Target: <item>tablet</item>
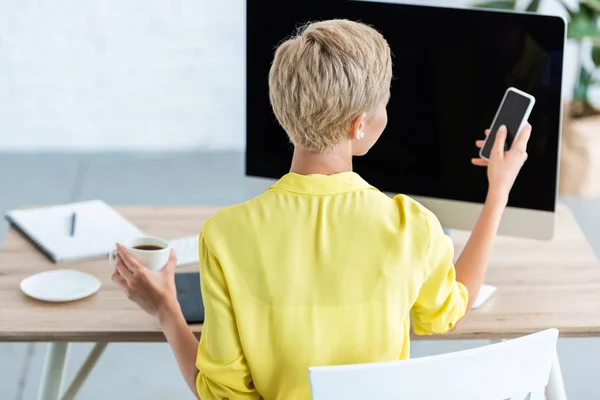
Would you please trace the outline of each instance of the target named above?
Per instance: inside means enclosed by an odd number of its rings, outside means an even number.
[[[177,297],[185,319],[188,324],[196,324],[204,322],[204,307],[201,293],[200,282],[200,276],[199,272],[195,272],[191,273],[175,273],[175,281],[177,293]]]

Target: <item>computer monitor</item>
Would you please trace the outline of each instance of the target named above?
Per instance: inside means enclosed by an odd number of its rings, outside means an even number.
[[[389,122],[380,140],[365,156],[354,158],[354,169],[371,184],[388,194],[404,193],[411,196],[435,213],[445,228],[471,230],[478,216],[486,196],[488,185],[486,169],[471,165],[471,158],[479,155],[474,141],[483,138],[485,129],[489,127],[507,88],[514,87],[536,96],[536,103],[529,120],[533,128],[528,150],[529,157],[514,186],[500,228],[500,234],[550,240],[554,232],[562,110],[562,76],[566,23],[561,17],[533,14],[373,2],[332,0],[288,2],[278,0],[260,1],[249,0],[247,4],[246,147],[246,175],[274,180],[289,172],[293,147],[271,110],[268,93],[268,75],[275,48],[297,28],[310,21],[343,18],[364,22],[378,29],[388,41],[393,53],[393,78],[388,109]]]

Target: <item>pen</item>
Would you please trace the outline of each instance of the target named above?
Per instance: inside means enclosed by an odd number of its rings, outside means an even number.
[[[71,217],[70,236],[72,237],[75,235],[76,221],[77,214],[74,211],[71,216]]]

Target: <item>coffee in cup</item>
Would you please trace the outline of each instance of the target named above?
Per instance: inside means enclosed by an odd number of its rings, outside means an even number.
[[[152,245],[137,245],[139,246],[134,246],[133,249],[140,250],[150,251],[155,250],[162,250],[164,247]]]
[[[135,257],[144,266],[151,270],[156,271],[162,270],[169,260],[170,256],[171,248],[170,244],[167,240],[155,237],[137,237],[126,240],[122,243],[129,253]],[[111,265],[115,266],[116,262],[116,255],[118,254],[118,250],[114,249],[109,255],[109,261]]]

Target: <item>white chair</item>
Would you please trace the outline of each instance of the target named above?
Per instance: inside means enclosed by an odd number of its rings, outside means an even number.
[[[405,400],[507,400],[545,400],[544,392],[549,380],[552,365],[555,358],[558,333],[557,329],[550,329],[519,338],[463,351],[414,359],[379,363],[339,366],[310,367],[309,372],[310,385],[313,400],[330,400],[334,399],[355,400],[373,399],[384,400],[400,399]]]

